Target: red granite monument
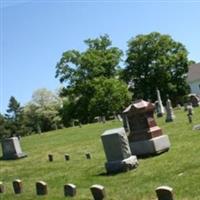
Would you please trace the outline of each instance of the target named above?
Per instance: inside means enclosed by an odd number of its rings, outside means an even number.
[[[130,105],[123,111],[124,127],[127,133],[128,133],[128,137],[132,153],[132,154],[136,155],[140,155],[151,154],[160,153],[169,149],[170,148],[170,144],[169,139],[167,135],[163,135],[162,129],[158,126],[154,118],[154,110],[155,106],[151,103],[143,100],[137,100]]]

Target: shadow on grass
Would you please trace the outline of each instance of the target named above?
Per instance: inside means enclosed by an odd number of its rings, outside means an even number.
[[[147,159],[155,157],[158,157],[164,154],[165,153],[166,153],[171,149],[167,149],[167,150],[159,152],[155,154],[151,154],[139,155],[136,157],[139,159]]]

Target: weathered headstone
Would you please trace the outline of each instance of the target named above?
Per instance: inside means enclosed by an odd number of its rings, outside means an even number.
[[[36,183],[36,194],[39,195],[47,195],[48,191],[47,188],[47,184],[43,181],[39,181],[37,182]]]
[[[94,200],[101,200],[105,199],[106,195],[104,186],[95,184],[96,185],[92,185],[90,188],[91,192],[93,196]]]
[[[17,179],[13,181],[13,189],[15,193],[15,194],[19,194],[22,193],[23,189],[22,181],[18,179]]]
[[[91,154],[89,153],[87,153],[85,154],[87,159],[91,159]]]
[[[173,121],[175,117],[171,103],[171,100],[168,98],[166,102],[166,120],[164,121],[168,122],[172,122]]]
[[[189,123],[192,123],[192,121],[193,109],[192,104],[189,104],[187,107],[188,114],[187,112],[187,114]]]
[[[66,161],[70,160],[70,158],[69,154],[65,154],[65,159]]]
[[[195,94],[190,94],[189,96],[189,100],[191,103],[193,107],[199,107],[200,103],[200,98]]]
[[[101,136],[102,142],[104,147],[104,151],[107,159],[107,161],[105,164],[105,168],[106,166],[107,173],[114,173],[124,171],[135,168],[138,164],[137,157],[131,154],[130,148],[126,134],[124,128],[116,128],[118,129],[113,129],[105,131]]]
[[[4,193],[5,192],[5,188],[3,182],[0,181],[0,193]]]
[[[64,185],[64,196],[68,196],[73,197],[76,195],[76,186],[73,184],[68,184]]]
[[[3,159],[6,160],[13,159],[17,159],[22,158],[27,156],[28,155],[22,152],[19,140],[17,137],[10,137],[12,138],[7,138],[2,140],[2,145]]]
[[[163,106],[160,94],[160,92],[157,88],[157,96],[158,104],[157,117],[162,117],[164,114],[165,113],[164,106]]]
[[[53,155],[52,154],[48,154],[48,160],[51,162],[53,162]]]
[[[143,100],[137,100],[127,107],[123,112],[124,116],[123,119],[126,119],[126,124],[128,124],[126,129],[128,133],[128,138],[130,145],[131,151],[133,155],[145,155],[158,154],[165,151],[169,150],[170,146],[170,144],[169,139],[167,135],[163,135],[161,128],[157,126],[156,122],[153,115],[154,113],[154,104],[151,103]]]
[[[156,187],[156,192],[158,200],[174,200],[173,195],[173,189],[171,187],[165,186],[161,186],[157,188]]]

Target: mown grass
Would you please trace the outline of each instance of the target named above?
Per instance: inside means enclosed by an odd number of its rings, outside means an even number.
[[[104,167],[105,157],[101,141],[100,136],[105,130],[122,126],[120,122],[114,121],[110,121],[105,124],[91,124],[80,127],[69,128],[50,132],[40,135],[35,135],[22,138],[21,145],[24,152],[28,153],[28,157],[23,159],[11,161],[0,161],[0,181],[4,182],[6,189],[5,194],[0,194],[0,199],[10,200],[15,199],[26,200],[39,199],[58,200],[65,199],[63,191],[63,185],[67,183],[74,183],[77,187],[77,196],[73,199],[80,200],[88,200],[92,198],[89,188],[92,184],[101,184],[105,186],[108,200],[151,200],[156,199],[155,188],[161,185],[168,185],[174,188],[176,200],[200,200],[200,131],[192,131],[192,125],[200,123],[200,108],[196,108],[193,118],[193,124],[189,124],[187,118],[186,113],[182,110],[175,110],[176,118],[174,122],[165,123],[165,117],[157,119],[158,124],[169,137],[171,142],[171,149],[167,152],[158,156],[151,157],[143,159],[139,159],[139,166],[137,169],[115,175],[106,176]],[[36,196],[35,187],[35,181],[42,180],[48,183],[48,195],[43,197]],[[24,192],[18,196],[14,194],[12,186],[12,181],[17,178],[22,179],[24,187]],[[54,162],[48,162],[48,153],[54,154]],[[92,160],[86,160],[85,155],[89,151],[92,156]],[[70,155],[70,161],[64,161],[64,155],[66,153]]]

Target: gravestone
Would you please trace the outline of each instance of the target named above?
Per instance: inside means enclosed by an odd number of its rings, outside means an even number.
[[[173,189],[171,187],[165,186],[161,186],[157,188],[156,187],[156,192],[158,200],[174,200],[173,195]]]
[[[187,109],[188,103],[184,103],[184,110],[186,113]]]
[[[13,187],[15,194],[18,194],[22,193],[23,189],[22,181],[18,179],[17,179],[13,181]]]
[[[96,185],[92,185],[90,188],[91,192],[93,196],[94,200],[101,200],[105,199],[106,195],[105,191],[104,186],[95,184]]]
[[[65,154],[65,159],[66,161],[70,160],[70,158],[69,154]]]
[[[73,184],[68,184],[64,185],[64,196],[68,196],[73,197],[76,195],[76,186]]]
[[[12,138],[7,138],[2,140],[2,146],[3,158],[4,160],[15,159],[23,158],[27,156],[28,155],[22,152],[19,140],[17,137],[10,137]]]
[[[138,164],[137,157],[131,154],[130,148],[126,134],[124,128],[116,128],[118,129],[113,129],[105,131],[101,136],[102,141],[104,148],[104,150],[107,160],[106,164],[105,162],[105,167],[107,171],[107,173],[115,173],[128,170],[137,167]]]
[[[199,107],[200,103],[200,98],[195,94],[189,94],[191,95],[187,95],[189,96],[189,100],[191,103],[193,107]]]
[[[141,155],[158,154],[163,152],[169,150],[170,146],[170,142],[168,137],[167,135],[163,135],[161,128],[157,126],[156,122],[153,115],[154,113],[154,104],[151,103],[143,100],[137,100],[127,107],[123,112],[124,117],[122,118],[125,119],[124,125],[126,123],[125,127],[128,135],[128,138],[132,154],[135,155]]]
[[[51,162],[53,162],[53,155],[52,154],[48,154],[48,160]]]
[[[86,159],[91,159],[91,154],[89,153],[84,154],[86,155]]]
[[[179,110],[183,109],[182,108],[181,104],[177,104],[177,107],[175,107]]]
[[[165,113],[164,106],[163,106],[160,94],[160,92],[157,88],[157,98],[158,104],[157,113],[157,117],[162,117],[164,114]]]
[[[175,117],[171,103],[171,100],[168,98],[166,102],[166,120],[164,121],[169,122],[175,121],[174,120]]]
[[[5,191],[4,185],[3,182],[0,181],[0,193],[4,193]]]
[[[188,113],[187,114],[189,123],[193,123],[192,122],[193,108],[191,102],[189,105],[188,103],[187,109]]]
[[[37,182],[36,183],[36,194],[39,195],[46,195],[48,192],[47,188],[47,184],[43,181],[39,181]]]

